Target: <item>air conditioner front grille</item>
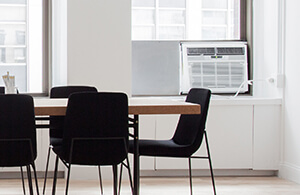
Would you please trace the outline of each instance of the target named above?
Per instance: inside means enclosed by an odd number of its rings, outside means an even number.
[[[244,55],[245,53],[244,48],[238,47],[227,48],[223,47],[225,48],[218,48],[220,47],[216,48],[216,52],[217,50],[216,54],[219,55]]]
[[[215,55],[215,48],[188,48],[187,55]]]
[[[187,92],[191,88],[207,88],[211,89],[215,93],[234,93],[238,90],[240,86],[247,78],[247,58],[246,47],[245,43],[234,43],[229,46],[218,46],[218,43],[212,43],[216,47],[209,46],[204,48],[200,43],[198,47],[196,44],[187,45],[182,44],[183,58],[183,64],[181,84],[181,92],[183,93]],[[245,92],[248,90],[248,86],[246,85],[242,88],[241,92]],[[215,56],[222,56],[220,59]]]

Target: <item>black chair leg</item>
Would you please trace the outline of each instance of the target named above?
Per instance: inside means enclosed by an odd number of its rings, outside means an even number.
[[[126,158],[127,164],[128,173],[129,177],[130,185],[132,192],[133,195],[134,191],[132,177],[130,168],[129,161],[128,157]]]
[[[71,164],[69,164],[68,167],[67,179],[66,184],[66,188],[65,195],[69,194],[68,193],[69,184],[70,176],[71,168]]]
[[[100,185],[101,195],[103,195],[103,186],[102,181],[101,168],[102,167],[98,166],[99,177]]]
[[[55,167],[53,180],[52,195],[55,195],[56,191],[56,187],[57,177],[58,163],[59,158],[60,157],[56,156]]]
[[[212,165],[212,161],[211,160],[209,147],[207,135],[206,131],[204,131],[205,138],[207,151],[209,163],[211,176],[212,180],[213,189],[214,191],[214,195],[216,195],[216,190],[214,178]]]
[[[116,195],[117,195],[118,187],[118,175],[117,171],[118,173],[117,169],[117,165],[113,165],[113,192],[114,190],[113,194]]]
[[[32,181],[31,174],[31,170],[29,165],[26,166],[27,170],[28,181],[29,187],[30,195],[33,195],[33,190]]]
[[[124,165],[126,169],[127,167],[129,179],[130,183],[130,187],[133,195],[134,191],[133,186],[133,183],[131,174],[131,170],[130,169],[128,157],[126,158],[127,166],[123,161],[121,164],[120,172],[119,187],[118,195],[120,195],[121,187],[122,177],[123,167]]]
[[[35,181],[36,185],[37,195],[39,195],[39,190],[37,177],[35,164],[33,161],[32,166],[34,173]]]
[[[120,195],[121,187],[122,178],[123,166],[124,166],[123,163],[123,161],[120,166],[120,171],[119,182],[119,186],[118,195]]]
[[[22,182],[23,190],[23,194],[26,195],[25,185],[24,180],[24,175],[22,166],[20,167]]]
[[[190,194],[193,195],[192,184],[192,177],[191,164],[191,158],[190,157],[188,158],[189,162],[189,173],[190,187]]]
[[[46,184],[47,178],[48,169],[50,156],[51,148],[49,145],[47,159],[45,173],[44,182],[43,191],[43,195],[45,195]]]

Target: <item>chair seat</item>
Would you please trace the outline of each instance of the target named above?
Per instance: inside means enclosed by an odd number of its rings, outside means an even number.
[[[190,146],[191,145],[181,145],[177,144],[172,140],[139,140],[139,154],[143,156],[153,156],[172,157],[188,157],[191,155],[189,150]],[[133,144],[134,144],[133,140],[129,140],[129,152],[133,154]]]
[[[50,137],[50,145],[55,146],[57,146],[62,145],[62,140],[64,139],[60,138]]]

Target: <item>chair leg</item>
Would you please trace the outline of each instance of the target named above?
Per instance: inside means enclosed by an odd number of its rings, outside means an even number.
[[[100,185],[101,195],[103,195],[103,188],[102,179],[101,172],[101,168],[102,167],[98,166],[99,177]]]
[[[123,163],[123,161],[120,166],[120,171],[119,182],[119,186],[118,195],[120,195],[121,187],[122,178],[123,166],[124,166]]]
[[[117,165],[113,165],[113,191],[114,195],[117,195],[118,187],[118,176],[117,169]]]
[[[189,173],[190,187],[190,194],[193,195],[192,184],[192,177],[191,164],[191,157],[188,158],[189,162]]]
[[[35,164],[33,161],[32,166],[34,173],[35,181],[36,185],[37,195],[39,195],[39,190],[37,177]]]
[[[212,182],[214,193],[214,195],[216,195],[216,190],[214,178],[212,165],[212,161],[211,160],[209,147],[207,135],[206,131],[204,131],[205,138],[207,151],[209,163],[211,176]]]
[[[127,167],[130,184],[130,187],[133,195],[134,191],[133,186],[133,184],[131,172],[129,164],[128,156],[126,159],[126,161],[127,165],[125,165],[123,161],[121,164],[120,172],[119,187],[118,195],[120,195],[121,187],[121,183],[122,179],[121,179],[122,177],[123,167],[124,165],[126,169]]]
[[[58,162],[59,158],[60,157],[56,156],[55,167],[53,180],[52,195],[55,195],[56,191],[56,186],[57,176]]]
[[[68,193],[69,183],[70,178],[71,164],[69,164],[68,168],[67,179],[66,184],[66,188],[65,195],[69,194]]]
[[[43,195],[45,195],[46,184],[47,178],[48,169],[50,156],[51,148],[49,145],[47,159],[45,173],[44,182],[43,191]]]
[[[26,195],[25,185],[24,180],[24,175],[22,166],[20,167],[22,182],[23,190],[23,194]]]
[[[32,181],[31,174],[31,170],[29,165],[26,166],[27,170],[28,181],[29,187],[30,195],[33,195],[33,190]]]
[[[127,163],[128,174],[129,176],[130,186],[132,191],[132,195],[134,193],[133,184],[131,172],[129,162],[128,156],[126,159]]]

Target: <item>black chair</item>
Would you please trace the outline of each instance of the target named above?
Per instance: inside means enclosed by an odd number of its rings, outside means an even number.
[[[64,120],[64,116],[50,116],[50,125],[49,134],[50,140],[47,158],[44,181],[43,194],[45,194],[46,185],[48,170],[50,156],[51,150],[54,145],[60,145],[62,141],[63,133]],[[97,88],[90,86],[58,86],[60,87],[55,87],[51,88],[50,93],[50,98],[68,98],[70,94],[80,92],[97,92]],[[48,118],[42,118],[44,117],[36,119],[38,120],[42,120],[44,119],[48,120]]]
[[[207,136],[205,129],[205,125],[208,111],[211,93],[209,89],[195,89],[190,90],[187,96],[186,101],[187,102],[199,104],[201,105],[201,114],[197,115],[181,115],[174,135],[170,140],[139,140],[139,154],[142,156],[170,157],[188,158],[189,162],[190,189],[192,195],[192,184],[191,161],[192,158],[201,158],[208,159],[210,167],[211,174],[214,194],[216,194],[215,184],[214,179],[210,154]],[[207,152],[207,156],[203,157],[191,156],[200,148],[203,138],[204,135],[205,137]],[[129,141],[129,152],[133,154],[133,141]]]
[[[33,195],[31,171],[30,165],[32,166],[34,173],[37,191],[37,194],[39,194],[36,172],[35,164],[34,162],[37,156],[36,137],[35,117],[34,110],[33,98],[28,95],[22,95],[11,94],[7,95],[0,95],[0,167],[20,167],[21,171],[22,180],[23,188],[23,193],[25,194],[25,189],[23,171],[22,167],[26,165],[30,194]]]
[[[62,145],[57,146],[53,145],[53,151],[57,154],[52,193],[55,194],[58,159],[60,158],[61,160],[68,169],[66,185],[66,194],[68,194],[69,183],[71,167],[72,164],[93,166],[112,165],[113,169],[114,187],[115,194],[117,194],[118,183],[117,178],[117,165],[122,163],[126,158],[129,175],[131,180],[128,157],[128,138],[129,134],[128,129],[128,99],[126,94],[122,93],[76,93],[71,95],[70,94],[66,113]]]

